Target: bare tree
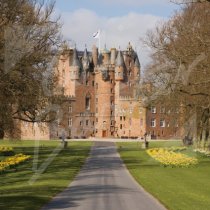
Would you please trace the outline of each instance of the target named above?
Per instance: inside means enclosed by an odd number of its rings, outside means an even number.
[[[18,119],[30,122],[43,121],[50,121],[48,106],[54,100],[52,96],[53,84],[54,79],[52,61],[56,51],[59,49],[62,41],[60,34],[60,27],[59,18],[55,19],[52,18],[55,2],[46,3],[45,1],[40,2],[39,0],[15,0],[17,1],[0,0],[0,84],[0,139],[4,136],[5,131],[10,131],[14,129],[14,119]]]
[[[147,83],[152,84],[152,91],[147,91],[147,95],[150,100],[164,100],[169,102],[171,106],[181,104],[184,111],[185,121],[195,113],[197,117],[197,139],[200,144],[202,139],[206,143],[209,137],[209,123],[210,117],[209,113],[210,107],[210,36],[210,4],[207,2],[202,4],[188,4],[184,6],[180,12],[176,14],[167,22],[159,26],[154,30],[148,32],[145,42],[147,45],[153,49],[152,62],[147,68],[147,72],[145,78]]]

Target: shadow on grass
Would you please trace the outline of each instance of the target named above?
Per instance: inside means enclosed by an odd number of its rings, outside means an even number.
[[[70,144],[68,148],[60,152],[42,174],[41,173],[36,182],[31,185],[30,186],[29,181],[34,174],[34,172],[32,169],[33,163],[33,159],[19,166],[15,169],[8,170],[6,173],[0,175],[0,209],[23,210],[34,210],[39,209],[54,196],[65,188],[69,183],[76,175],[80,169],[89,153],[90,146],[91,144],[84,146],[80,146],[76,144]],[[39,147],[38,168],[44,163],[55,148],[56,147],[50,146],[43,146]],[[18,145],[15,149],[15,153],[22,153],[30,155],[33,157],[34,153],[34,146],[22,147]]]

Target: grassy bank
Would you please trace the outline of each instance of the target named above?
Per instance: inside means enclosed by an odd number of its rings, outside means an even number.
[[[164,168],[160,163],[151,158],[145,151],[140,148],[140,143],[118,143],[119,149],[120,154],[130,172],[137,181],[149,192],[162,202],[168,209],[173,210],[210,210],[210,158],[205,157],[194,153],[191,147],[182,153],[199,158],[199,164],[196,166],[188,168],[172,168],[168,167]],[[182,142],[171,141],[173,142],[151,142],[149,147],[161,147],[180,146]]]
[[[0,140],[0,145],[10,146],[14,147],[15,153],[22,153],[33,156],[31,160],[17,167],[17,169],[11,169],[5,173],[0,175],[0,209],[19,210],[37,210],[46,203],[54,196],[59,192],[63,190],[74,178],[80,169],[89,153],[91,142],[70,142],[68,148],[59,152],[43,173],[36,177],[35,182],[30,182],[35,173],[32,169],[33,165],[34,150],[35,146],[34,141],[4,141]],[[40,141],[38,160],[38,168],[41,169],[43,165],[46,161],[52,152],[60,143],[56,141]]]

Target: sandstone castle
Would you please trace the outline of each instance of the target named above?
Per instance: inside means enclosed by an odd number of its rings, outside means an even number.
[[[66,138],[87,138],[91,137],[106,138],[134,138],[143,137],[146,132],[154,136],[162,138],[177,136],[177,126],[165,126],[170,122],[170,118],[167,123],[163,112],[158,113],[158,109],[162,110],[164,107],[153,107],[145,108],[141,100],[136,93],[136,89],[140,85],[141,69],[139,59],[137,54],[129,42],[127,49],[121,51],[114,48],[109,50],[105,48],[100,53],[95,45],[90,53],[86,48],[83,52],[73,49],[65,49],[60,55],[55,70],[57,81],[55,94],[64,95],[66,99],[62,106],[57,109],[58,116],[57,120],[52,123],[32,126],[30,123],[21,122],[21,139],[58,139],[65,133]]]

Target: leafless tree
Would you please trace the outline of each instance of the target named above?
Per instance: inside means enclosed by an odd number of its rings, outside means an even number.
[[[197,131],[197,139],[200,144],[202,139],[206,145],[209,137],[210,103],[210,20],[210,4],[207,2],[200,4],[187,4],[168,21],[155,28],[154,30],[148,32],[145,42],[153,51],[152,56],[152,63],[147,68],[145,76],[145,82],[150,85],[151,83],[152,91],[146,91],[148,101],[155,100],[164,100],[171,104],[170,106],[181,104],[184,111],[185,122],[195,113],[197,117],[197,123],[196,127]]]
[[[55,19],[52,18],[55,3],[36,0],[18,0],[12,1],[4,0],[0,0],[0,91],[0,139],[4,136],[5,131],[12,130],[14,129],[14,119],[24,120],[29,122],[44,121],[49,121],[49,108],[47,108],[52,102],[54,100],[50,92],[53,90],[53,79],[54,81],[52,61],[55,54],[60,47],[62,40],[60,34],[60,27],[59,18]],[[49,90],[47,94],[46,89]]]

